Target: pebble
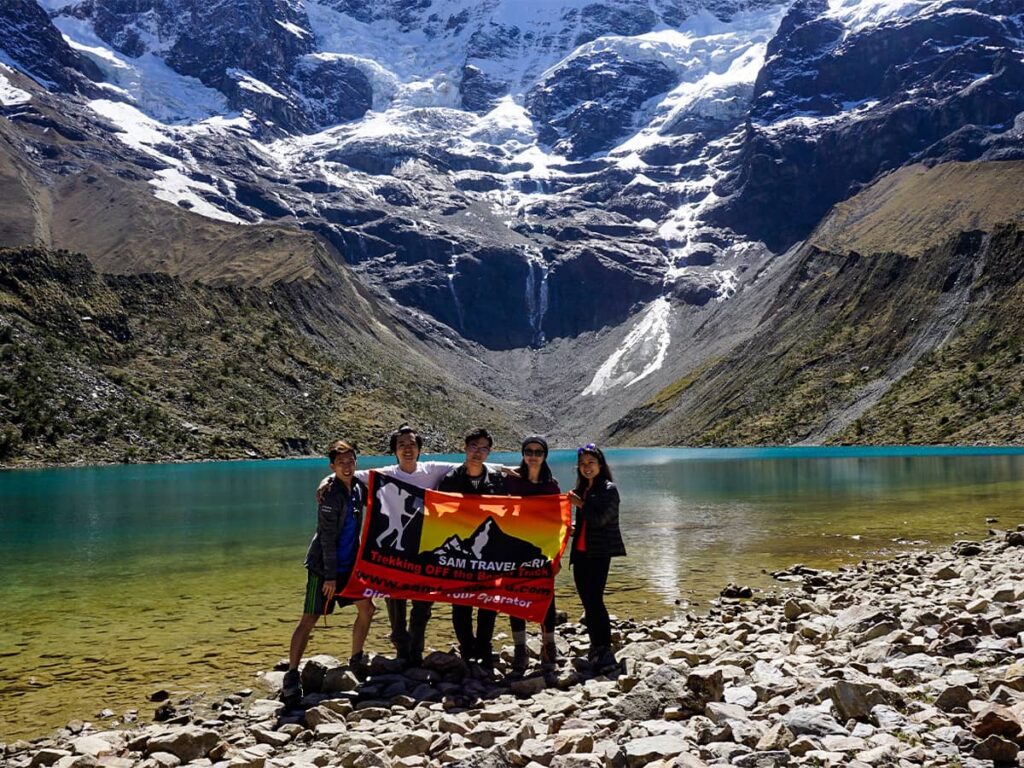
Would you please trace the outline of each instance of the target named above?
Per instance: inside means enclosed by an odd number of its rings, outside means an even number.
[[[167,723],[131,724],[123,731],[97,731],[89,724],[74,721],[49,740],[8,744],[3,759],[13,768],[195,768],[411,768],[447,764],[468,768],[631,768],[699,768],[726,763],[743,768],[840,765],[855,768],[1015,765],[1024,745],[1024,660],[1024,584],[1019,579],[1019,551],[1011,533],[979,542],[959,542],[946,551],[918,551],[831,572],[796,566],[776,575],[787,592],[716,601],[708,615],[681,614],[654,621],[614,620],[619,667],[601,672],[572,662],[586,653],[585,627],[567,620],[559,626],[560,664],[552,673],[505,679],[501,673],[511,656],[505,647],[496,675],[469,670],[456,655],[436,651],[408,675],[384,656],[372,659],[370,679],[360,683],[339,660],[324,655],[305,660],[302,679],[310,683],[303,709],[286,713],[279,702],[246,689],[202,710],[188,700],[171,705],[166,690],[149,694],[167,713]],[[281,672],[260,673],[261,685],[274,694]]]
[[[71,746],[74,752],[79,755],[87,755],[93,757],[110,754],[114,753],[114,748],[108,741],[93,735],[79,737],[71,741]]]

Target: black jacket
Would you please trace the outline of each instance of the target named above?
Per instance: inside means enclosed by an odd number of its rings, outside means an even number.
[[[507,491],[504,477],[500,471],[495,470],[491,471],[485,467],[483,477],[476,486],[467,474],[464,463],[453,469],[441,479],[436,490],[444,492],[477,495],[506,495]]]
[[[621,535],[619,523],[619,511],[620,499],[618,490],[614,483],[595,480],[594,484],[586,496],[582,507],[576,510],[576,523],[571,545],[570,564],[581,557],[609,557],[626,556],[626,551]],[[577,551],[576,547],[581,531],[585,531],[585,552]]]
[[[348,507],[348,496],[341,481],[331,478],[325,488],[318,506],[318,518],[317,529],[310,543],[305,560],[305,567],[328,579],[334,579],[337,572],[339,541]],[[358,547],[362,518],[365,511],[367,499],[367,485],[354,477],[352,483],[353,508],[355,531],[354,548]]]
[[[556,479],[552,478],[546,482],[536,483],[531,483],[527,478],[523,477],[507,476],[505,480],[508,495],[517,496],[552,495],[556,495],[561,493],[559,485]]]

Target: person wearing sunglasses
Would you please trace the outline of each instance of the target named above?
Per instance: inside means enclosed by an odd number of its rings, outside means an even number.
[[[570,555],[570,565],[573,569],[575,585],[585,611],[590,647],[587,657],[590,667],[599,673],[618,664],[611,647],[611,633],[610,616],[603,601],[612,557],[626,556],[619,523],[619,493],[602,450],[592,442],[578,449],[576,487],[568,496],[569,501],[577,510]]]
[[[506,485],[511,496],[555,495],[561,493],[560,488],[547,463],[548,445],[543,436],[531,435],[524,439],[521,446],[522,460],[516,474],[506,475]],[[542,668],[546,671],[552,671],[557,663],[557,649],[555,641],[555,601],[553,596],[542,625],[543,636],[541,651]],[[521,675],[526,671],[528,660],[526,641],[526,620],[518,617],[509,617],[514,645],[514,652],[511,668],[513,673]]]
[[[507,494],[505,479],[500,469],[488,467],[485,462],[493,446],[493,440],[486,429],[478,428],[469,432],[464,438],[465,461],[445,475],[437,487],[437,491],[474,495],[503,495]],[[479,607],[477,615],[477,630],[473,632],[473,607],[464,605],[452,605],[452,622],[463,660],[468,664],[475,659],[488,672],[493,670],[494,662],[492,641],[497,612]]]

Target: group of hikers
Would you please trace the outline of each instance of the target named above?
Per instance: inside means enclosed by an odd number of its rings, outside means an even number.
[[[317,489],[318,525],[306,555],[307,580],[302,616],[292,635],[281,700],[294,706],[303,696],[298,668],[316,620],[338,607],[354,605],[357,613],[353,626],[350,668],[362,677],[369,667],[364,645],[376,609],[372,600],[339,596],[355,569],[362,518],[367,506],[369,470],[357,470],[357,449],[342,439],[330,444],[327,455],[331,471]],[[570,564],[583,608],[590,645],[586,663],[599,671],[617,664],[612,648],[610,618],[603,599],[612,558],[626,555],[619,525],[619,493],[602,450],[592,443],[578,449],[576,486],[566,497],[575,510],[570,547]],[[506,467],[486,463],[494,442],[485,428],[473,429],[464,438],[465,459],[461,464],[419,460],[424,438],[412,427],[404,424],[389,435],[389,451],[398,462],[374,471],[424,489],[472,495],[526,496],[560,494],[560,488],[547,463],[548,445],[544,438],[534,434],[522,440],[520,466]],[[419,666],[423,658],[426,630],[433,608],[433,602],[390,598],[385,599],[395,653],[405,667]],[[452,605],[451,620],[462,660],[490,673],[495,663],[492,641],[497,612],[479,607],[474,628],[472,606]],[[557,662],[555,603],[553,596],[542,624],[541,663],[544,671],[552,670]],[[524,674],[528,665],[525,618],[509,617],[514,645],[512,674]]]

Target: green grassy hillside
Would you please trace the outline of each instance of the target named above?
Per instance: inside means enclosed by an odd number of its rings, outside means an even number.
[[[1024,293],[1024,228],[1013,223],[995,226],[991,234],[978,231],[958,234],[916,256],[890,252],[866,254],[829,252],[809,245],[800,253],[754,337],[718,360],[705,362],[612,425],[605,438],[616,443],[713,445],[819,443],[1024,443]]]
[[[107,275],[98,273],[83,255],[25,248],[0,250],[0,459],[6,463],[229,458],[290,455],[321,451],[331,439],[354,438],[365,450],[381,450],[381,437],[405,419],[422,427],[433,450],[458,447],[465,429],[478,423],[493,428],[505,444],[514,444],[518,428],[500,405],[455,381],[411,345],[342,269],[328,279],[301,280],[264,287],[216,286],[185,282],[169,275]]]
[[[915,257],[939,245],[954,234],[978,230],[990,232],[996,224],[1008,222],[1024,223],[1024,200],[1018,192],[1024,185],[1024,161],[951,163],[932,166],[914,165],[901,168],[884,177],[849,200],[837,205],[809,240],[821,249],[839,253],[855,252],[872,253],[891,251]]]
[[[840,442],[898,443],[1024,443],[1024,252],[1024,228],[1008,227],[997,230],[984,249],[985,263],[973,285],[971,310],[947,341],[921,357],[910,372],[887,391],[878,403],[834,438]]]
[[[753,336],[723,355],[704,361],[613,424],[605,437],[618,443],[715,445],[818,443],[1024,443],[1024,198],[1012,192],[1024,185],[1024,161],[906,166],[888,175],[834,208],[798,252],[780,259],[776,293]]]

